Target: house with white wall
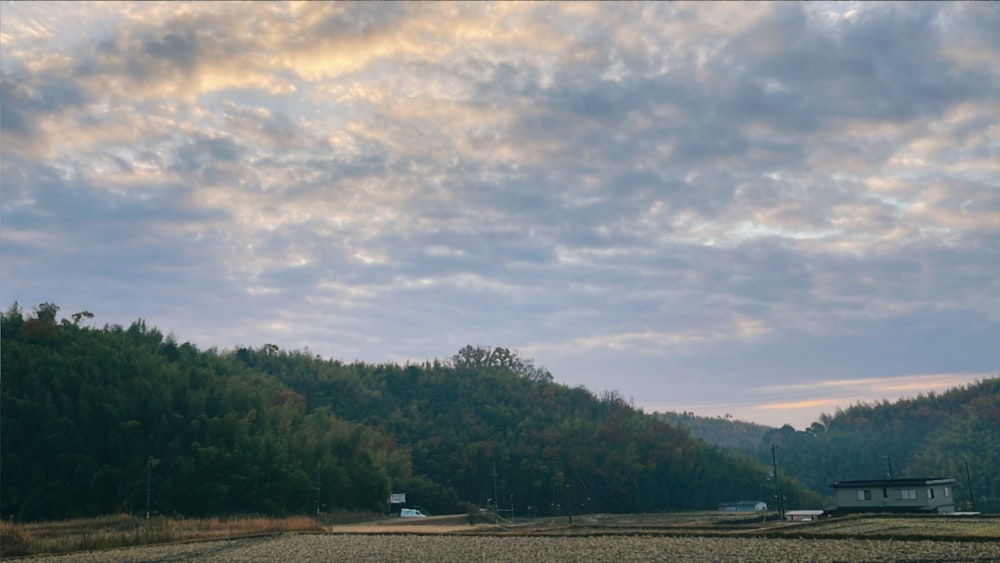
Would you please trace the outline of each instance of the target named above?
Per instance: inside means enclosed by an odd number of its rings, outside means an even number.
[[[831,486],[836,490],[837,510],[844,512],[901,512],[950,513],[955,511],[955,503],[953,495],[953,486],[956,479],[940,477],[879,480],[859,480],[835,482]]]

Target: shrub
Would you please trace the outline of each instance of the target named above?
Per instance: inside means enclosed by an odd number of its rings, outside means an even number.
[[[14,556],[26,555],[30,554],[30,548],[32,543],[32,539],[30,534],[18,525],[11,522],[0,521],[0,555],[5,557]]]

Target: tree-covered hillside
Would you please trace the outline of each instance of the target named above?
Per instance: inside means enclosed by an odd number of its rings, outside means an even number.
[[[762,437],[774,428],[771,427],[734,419],[729,415],[722,417],[703,417],[687,411],[679,413],[669,411],[662,413],[653,413],[659,418],[669,423],[689,430],[692,435],[709,443],[728,448],[753,448],[760,445]]]
[[[887,478],[891,474],[894,478],[909,477],[943,476],[956,478],[956,497],[965,509],[973,508],[969,492],[970,480],[977,510],[1000,511],[1000,378],[991,378],[939,394],[932,393],[898,401],[856,405],[831,415],[825,414],[805,431],[796,431],[789,426],[766,433],[759,447],[744,451],[766,461],[764,444],[778,443],[783,467],[790,474],[817,492],[829,491],[830,483],[841,480]]]
[[[770,462],[770,444],[776,444],[781,470],[824,496],[831,495],[830,483],[843,480],[888,478],[890,474],[895,478],[910,477],[944,476],[956,478],[955,495],[964,509],[1000,512],[1000,377],[988,379],[939,394],[933,393],[899,401],[857,405],[824,415],[804,431],[797,431],[789,425],[777,429],[722,417],[702,417],[689,413],[655,413],[660,418],[690,431],[693,436],[735,452],[740,452],[763,463]]]
[[[384,434],[360,424],[348,422],[324,408],[306,409],[305,399],[272,379],[212,350],[200,351],[190,343],[180,344],[138,321],[129,327],[84,328],[77,322],[55,322],[56,306],[40,305],[35,317],[24,319],[15,305],[2,316],[2,380],[2,516],[23,519],[53,518],[145,510],[148,487],[153,511],[197,515],[250,511],[277,513],[305,511],[315,503],[314,486],[318,478],[327,484],[326,504],[353,509],[379,509],[384,505],[386,477],[408,472],[408,456]]]
[[[599,399],[585,389],[556,384],[551,375],[503,348],[465,348],[449,360],[417,365],[347,363],[268,345],[222,352],[176,341],[140,320],[128,326],[86,327],[91,315],[84,311],[59,321],[57,307],[46,302],[27,315],[15,303],[0,318],[0,435],[2,471],[0,517],[27,520],[146,510],[147,497],[153,511],[195,515],[241,512],[308,513],[332,509],[385,510],[389,492],[407,492],[408,501],[439,513],[496,503],[519,514],[558,514],[568,512],[629,512],[712,508],[722,501],[753,499],[772,501],[766,466],[693,439],[687,432],[632,408],[613,392]],[[789,505],[816,505],[818,497],[792,482],[784,486]]]

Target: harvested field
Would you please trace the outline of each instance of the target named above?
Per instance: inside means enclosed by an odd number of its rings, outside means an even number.
[[[571,526],[565,518],[507,521],[495,526],[491,518],[476,514],[472,526],[467,515],[412,519],[391,518],[356,524],[329,525],[317,532],[291,531],[235,538],[128,547],[30,558],[34,562],[155,562],[180,561],[231,562],[352,561],[364,562],[433,561],[437,562],[506,561],[890,561],[1000,561],[1000,517],[965,518],[921,516],[860,515],[799,523],[708,513],[630,515],[588,515],[575,517]]]
[[[170,545],[126,548],[90,553],[37,558],[32,561],[67,563],[105,563],[188,561],[217,562],[248,562],[330,561],[375,562],[421,561],[450,562],[494,561],[507,562],[540,561],[810,561],[823,562],[904,561],[940,561],[971,562],[1000,560],[1000,542],[905,541],[873,540],[660,536],[585,536],[559,537],[428,534],[379,534],[371,535],[290,533],[274,536]]]
[[[805,524],[803,528],[783,527],[774,531],[779,534],[794,535],[806,534],[810,537],[849,538],[859,537],[893,539],[989,539],[1000,540],[1000,518],[994,517],[969,518],[949,516],[875,515],[853,515],[837,518],[825,519]]]

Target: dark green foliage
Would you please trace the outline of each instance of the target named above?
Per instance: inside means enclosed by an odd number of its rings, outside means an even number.
[[[698,416],[691,412],[669,412],[661,413],[657,412],[655,416],[671,424],[687,429],[694,436],[712,444],[728,448],[749,447],[755,447],[759,445],[763,436],[773,428],[759,424],[732,419],[731,414],[724,417],[704,417]]]
[[[859,404],[831,415],[826,414],[804,431],[797,431],[788,426],[765,433],[756,447],[744,447],[740,450],[761,461],[768,460],[767,446],[772,443],[779,445],[779,460],[783,470],[817,492],[830,494],[830,483],[843,480],[888,478],[891,470],[894,478],[940,476],[956,478],[955,495],[962,509],[972,509],[968,480],[971,480],[977,510],[1000,511],[1000,378],[990,378],[979,382],[950,390],[939,395],[932,393],[891,403]]]
[[[305,400],[274,380],[210,350],[202,352],[187,342],[180,346],[140,320],[128,327],[83,328],[74,323],[56,324],[51,315],[24,319],[16,306],[3,315],[2,370],[2,516],[26,520],[145,510],[148,477],[153,511],[197,515],[250,511],[272,513],[307,512],[315,505],[316,465],[321,461],[326,505],[354,509],[380,510],[388,493],[388,468],[403,465],[405,456],[389,447],[387,438],[372,429],[342,420],[326,409],[306,410]]]
[[[201,515],[239,512],[302,513],[333,509],[386,510],[389,490],[408,493],[408,501],[436,513],[463,512],[496,496],[502,509],[513,503],[518,514],[649,511],[711,508],[721,501],[748,499],[772,500],[765,465],[733,456],[690,437],[685,431],[632,408],[613,392],[599,399],[586,390],[553,383],[551,375],[505,349],[464,349],[451,361],[412,365],[344,363],[301,352],[282,351],[272,344],[222,353],[176,342],[140,320],[125,328],[117,325],[95,328],[80,326],[88,311],[57,323],[58,306],[43,304],[27,319],[15,304],[2,316],[2,489],[0,517],[28,520],[83,516],[122,511],[145,512],[148,489],[153,512]],[[809,497],[805,489],[789,483],[784,490],[791,499]]]
[[[408,494],[408,500],[439,514],[454,499],[483,506],[497,494],[501,508],[513,503],[522,514],[557,514],[568,510],[581,511],[622,512],[712,508],[724,500],[753,498],[771,501],[772,491],[762,464],[734,457],[691,438],[688,433],[632,408],[613,392],[599,399],[583,388],[571,388],[552,382],[550,374],[503,348],[464,348],[448,363],[433,362],[420,365],[369,365],[325,360],[306,353],[242,349],[236,352],[241,361],[273,376],[307,398],[311,406],[325,406],[346,419],[382,430],[410,452],[414,479],[427,479],[443,490]],[[804,496],[818,503],[818,497],[790,483],[788,494],[796,499]]]

